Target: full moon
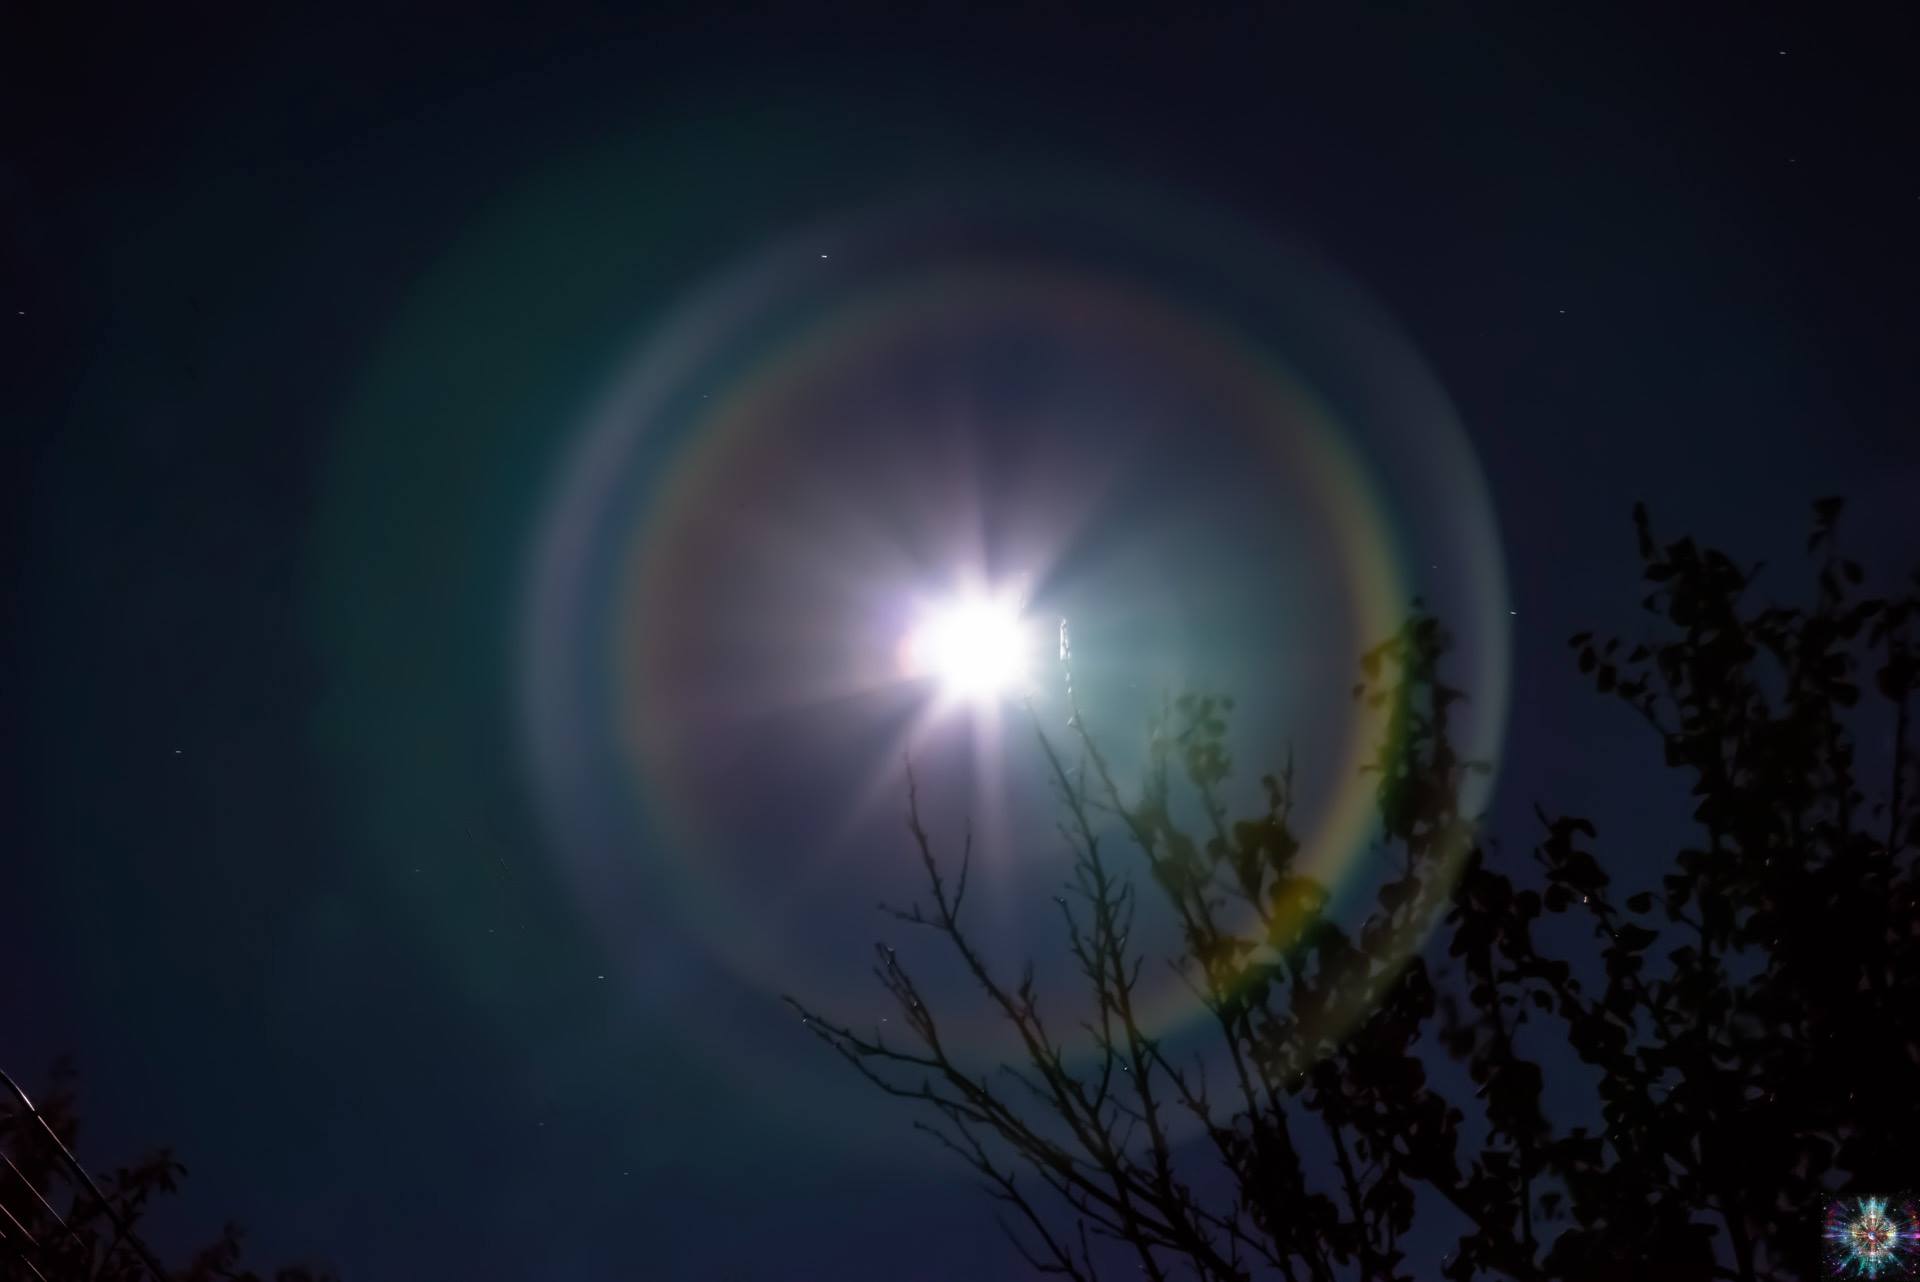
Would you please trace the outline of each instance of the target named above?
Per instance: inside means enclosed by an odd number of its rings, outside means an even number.
[[[908,670],[915,676],[937,681],[950,700],[983,703],[1025,692],[1030,683],[1035,629],[1021,614],[1019,602],[1009,596],[970,592],[939,603],[925,611],[905,640]]]

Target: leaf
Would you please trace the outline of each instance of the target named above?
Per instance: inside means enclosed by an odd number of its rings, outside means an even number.
[[[1629,923],[1621,926],[1616,937],[1616,942],[1621,949],[1628,952],[1636,952],[1643,951],[1657,939],[1656,933],[1644,927]]]

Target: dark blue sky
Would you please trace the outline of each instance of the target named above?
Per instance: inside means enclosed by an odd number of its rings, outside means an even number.
[[[1920,478],[1920,276],[1911,27],[1863,17],[1842,28],[1730,8],[1719,16],[1331,6],[1177,21],[1064,5],[1001,21],[940,4],[880,13],[691,5],[629,13],[311,10],[87,12],[49,3],[5,18],[4,325],[8,880],[0,888],[0,1066],[31,1084],[54,1054],[72,1052],[87,1083],[82,1157],[104,1165],[150,1143],[173,1143],[194,1172],[161,1237],[203,1238],[229,1215],[251,1226],[263,1258],[324,1258],[351,1277],[953,1279],[1007,1275],[1008,1256],[975,1192],[892,1111],[855,1090],[763,992],[713,960],[665,898],[635,907],[635,941],[615,945],[542,834],[515,737],[512,601],[527,531],[528,422],[572,422],[659,309],[774,237],[902,190],[1017,165],[1082,166],[1218,208],[1313,246],[1391,312],[1448,391],[1488,479],[1515,608],[1509,733],[1495,826],[1524,842],[1532,800],[1595,814],[1618,853],[1661,812],[1636,728],[1580,690],[1563,645],[1571,631],[1627,620],[1636,598],[1629,503],[1752,558],[1791,559],[1815,496],[1851,495],[1853,540],[1887,567],[1912,559]],[[864,937],[823,930],[806,964],[859,976]],[[371,450],[392,493],[353,470]],[[419,394],[417,415],[365,411]]]

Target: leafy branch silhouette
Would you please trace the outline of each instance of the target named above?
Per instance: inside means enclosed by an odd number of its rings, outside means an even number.
[[[1662,543],[1643,507],[1634,512],[1649,626],[1638,642],[1581,632],[1569,645],[1595,691],[1633,709],[1692,792],[1692,826],[1647,886],[1619,887],[1587,818],[1541,810],[1530,859],[1509,868],[1462,802],[1478,764],[1457,754],[1450,717],[1465,695],[1441,676],[1452,638],[1419,604],[1396,633],[1362,656],[1356,696],[1379,717],[1372,761],[1379,881],[1365,917],[1351,929],[1332,919],[1327,889],[1299,871],[1292,766],[1260,779],[1263,804],[1245,819],[1229,818],[1228,698],[1183,695],[1151,725],[1145,778],[1129,797],[1076,705],[1065,746],[1039,734],[1073,864],[1058,904],[1068,952],[1086,986],[1087,1011],[1070,1026],[1093,1050],[1077,1054],[1042,1007],[1030,961],[1017,978],[997,974],[964,928],[970,838],[949,881],[908,777],[908,831],[926,875],[926,899],[888,913],[937,937],[1016,1036],[1023,1057],[984,1074],[960,1065],[905,961],[877,944],[873,972],[905,1022],[906,1041],[858,1031],[787,997],[808,1028],[881,1091],[920,1105],[919,1127],[977,1174],[1017,1252],[1037,1273],[1089,1281],[1121,1267],[1151,1279],[1454,1279],[1764,1279],[1812,1276],[1820,1245],[1807,1208],[1822,1196],[1895,1188],[1920,1135],[1920,811],[1911,726],[1920,571],[1889,595],[1863,596],[1864,570],[1838,549],[1839,500],[1814,505],[1812,602],[1784,607],[1749,601],[1758,570],[1686,538]],[[1137,1004],[1144,957],[1130,942],[1143,885],[1159,895],[1181,929],[1176,967],[1217,1037],[1217,1060],[1176,1063]],[[1407,1259],[1417,1209],[1459,1227],[1444,1261]],[[1176,1114],[1198,1123],[1199,1142],[1176,1140]],[[1545,1104],[1547,1072],[1576,1109]],[[1201,817],[1195,833],[1175,822],[1182,805]]]
[[[195,1253],[182,1269],[165,1269],[139,1239],[136,1230],[156,1199],[176,1194],[187,1170],[166,1147],[96,1179],[69,1165],[79,1128],[77,1073],[69,1060],[55,1063],[46,1089],[27,1107],[8,1099],[0,1108],[0,1207],[0,1277],[49,1282],[266,1282],[262,1275],[241,1267],[243,1233],[229,1221],[215,1241]],[[297,1266],[280,1268],[271,1275],[273,1282],[333,1282],[332,1275]]]

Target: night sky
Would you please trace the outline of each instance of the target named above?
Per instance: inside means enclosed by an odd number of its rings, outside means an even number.
[[[971,1279],[1017,1275],[985,1202],[959,1170],[813,1040],[777,1000],[787,990],[859,1019],[882,1009],[865,968],[879,900],[913,893],[899,754],[914,750],[940,836],[973,818],[987,865],[982,918],[997,956],[1052,955],[1050,810],[1024,714],[936,713],[893,649],[920,600],[968,572],[1023,577],[1037,615],[1068,617],[1092,711],[1130,744],[1159,689],[1208,684],[1242,695],[1246,775],[1294,742],[1320,803],[1338,811],[1353,658],[1416,592],[1457,623],[1481,748],[1499,760],[1490,831],[1524,846],[1535,800],[1597,818],[1602,855],[1627,867],[1681,807],[1629,715],[1583,690],[1564,646],[1572,631],[1629,624],[1637,597],[1630,504],[1742,556],[1792,565],[1816,497],[1849,496],[1848,540],[1888,572],[1920,553],[1920,156],[1912,17],[1864,7],[1842,22],[1724,10],[1279,6],[1190,16],[1047,4],[1015,21],[955,5],[348,11],[24,4],[0,17],[5,593],[5,880],[0,882],[0,1065],[31,1087],[62,1052],[81,1068],[89,1164],[172,1143],[192,1174],[152,1237],[173,1248],[241,1220],[260,1261],[325,1261],[347,1278]]]

